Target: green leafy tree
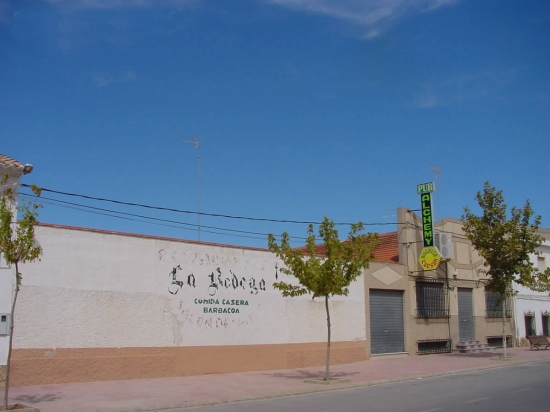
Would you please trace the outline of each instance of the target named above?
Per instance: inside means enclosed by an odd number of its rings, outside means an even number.
[[[535,291],[550,291],[550,268],[543,272],[534,267],[530,257],[539,254],[537,250],[544,240],[537,232],[542,218],[535,214],[528,199],[522,208],[512,207],[508,214],[508,208],[504,201],[503,192],[497,190],[487,181],[484,186],[483,192],[477,192],[476,199],[483,213],[478,216],[473,213],[466,206],[462,220],[464,233],[484,260],[484,268],[480,271],[489,277],[486,284],[488,290],[499,294],[500,298],[498,303],[504,309],[507,297],[513,294],[512,287],[513,282]],[[506,356],[505,310],[503,310],[503,340],[504,356]]]
[[[2,190],[0,201],[0,251],[5,262],[15,267],[15,287],[12,304],[11,315],[11,321],[6,372],[6,379],[4,393],[4,409],[8,410],[8,399],[11,355],[13,342],[14,316],[17,299],[20,288],[22,277],[19,267],[23,263],[36,261],[40,256],[41,248],[36,245],[34,233],[37,222],[37,210],[42,206],[21,198],[14,214],[12,206],[16,201],[15,194],[13,188],[7,186],[8,177],[6,173],[0,181],[0,190]],[[40,189],[32,184],[31,189],[36,196],[40,196]],[[20,215],[20,221],[17,220],[17,211]]]
[[[291,248],[289,235],[285,231],[281,236],[280,246],[272,234],[268,235],[268,246],[282,261],[284,265],[280,272],[296,278],[299,284],[293,284],[282,281],[274,283],[273,286],[281,291],[283,297],[293,297],[311,294],[313,299],[318,298],[324,298],[326,311],[328,336],[327,341],[325,381],[330,380],[330,371],[331,319],[330,320],[329,300],[331,296],[338,295],[348,296],[349,291],[348,286],[359,277],[364,269],[369,267],[369,263],[375,258],[373,251],[378,242],[378,235],[369,233],[363,234],[364,226],[361,222],[352,225],[346,241],[340,241],[334,222],[325,217],[319,228],[319,237],[324,245],[324,252],[320,257],[316,250],[316,238],[312,224],[308,226],[306,247],[297,249]]]

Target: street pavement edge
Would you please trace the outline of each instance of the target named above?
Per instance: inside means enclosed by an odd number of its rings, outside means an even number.
[[[546,362],[550,362],[550,359],[524,360],[520,358],[502,363],[495,362],[495,364],[476,367],[439,372],[422,374],[414,376],[390,378],[366,382],[353,382],[337,384],[333,386],[329,385],[312,385],[312,387],[307,389],[281,391],[255,395],[246,395],[233,398],[218,399],[214,398],[205,400],[193,401],[178,403],[144,405],[139,407],[127,408],[100,408],[95,410],[95,412],[169,412],[186,408],[219,405],[229,403],[233,403],[268,399],[291,396],[305,395],[315,393],[359,388],[390,383],[394,383],[419,379],[427,379],[440,376],[444,376],[484,370],[503,368],[514,366],[520,364],[525,364]]]

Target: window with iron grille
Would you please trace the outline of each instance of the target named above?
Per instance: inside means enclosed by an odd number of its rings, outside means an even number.
[[[546,312],[542,313],[542,321],[543,335],[548,336],[550,336],[550,313]]]
[[[488,318],[503,318],[503,305],[505,308],[505,314],[507,318],[511,318],[511,311],[509,305],[509,299],[507,300],[505,306],[501,300],[501,294],[485,290],[486,316]]]
[[[502,343],[503,339],[502,336],[488,336],[487,339],[487,343],[488,345],[493,347],[502,348]],[[513,346],[513,340],[512,336],[507,336],[506,338],[506,342],[507,348],[512,348]]]
[[[525,326],[526,336],[534,336],[536,335],[536,331],[535,318],[534,313],[530,312],[526,312],[524,316]]]
[[[448,318],[449,316],[448,294],[444,286],[444,283],[439,281],[416,281],[417,318]]]
[[[435,339],[433,340],[425,340],[417,341],[418,349],[418,354],[420,355],[427,354],[452,353],[452,344],[451,340],[447,339]]]

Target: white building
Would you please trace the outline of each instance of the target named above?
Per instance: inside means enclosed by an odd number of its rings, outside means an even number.
[[[43,250],[40,261],[22,265],[23,282],[17,303],[11,378],[14,386],[50,383],[177,376],[211,373],[294,368],[324,364],[326,344],[326,319],[324,301],[306,296],[285,299],[272,283],[287,277],[279,272],[281,264],[273,253],[267,250],[44,224],[36,227],[36,237]],[[330,356],[334,364],[366,360],[366,339],[364,281],[362,275],[351,287],[349,296],[331,298],[331,309],[333,346]]]
[[[7,361],[9,338],[9,329],[11,318],[11,312],[12,300],[15,284],[15,269],[6,263],[0,251],[0,384],[4,378],[4,371]],[[7,174],[8,180],[5,186],[0,186],[0,192],[3,192],[7,187],[11,187],[16,195],[17,195],[20,182],[22,175],[30,173],[33,169],[31,165],[25,165],[7,156],[0,154],[0,180]],[[16,211],[16,203],[12,203],[11,206],[14,214]]]
[[[548,292],[535,292],[527,288],[515,284],[514,288],[517,293],[514,298],[515,337],[518,345],[526,344],[526,335],[543,335],[550,336],[550,296]],[[542,271],[546,270],[550,261],[550,229],[540,229],[539,232],[545,239],[544,244],[537,250],[541,253],[539,256],[533,255],[531,259],[535,267]]]

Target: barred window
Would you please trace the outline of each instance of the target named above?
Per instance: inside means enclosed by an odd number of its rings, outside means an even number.
[[[438,282],[416,281],[416,288],[417,317],[422,318],[444,318],[449,317],[449,310],[447,293],[442,282]]]
[[[502,336],[487,336],[487,343],[488,345],[493,347],[502,348]],[[512,336],[508,335],[506,337],[506,344],[507,348],[512,348],[513,346],[513,340]]]
[[[432,340],[425,340],[417,341],[418,349],[417,353],[421,355],[426,354],[452,353],[452,344],[451,340],[447,339],[434,339]]]
[[[502,318],[503,314],[503,303],[501,300],[501,295],[498,293],[492,292],[488,290],[485,290],[486,316],[488,318]],[[511,318],[511,311],[509,306],[509,302],[507,299],[505,306],[505,314],[507,318]]]

